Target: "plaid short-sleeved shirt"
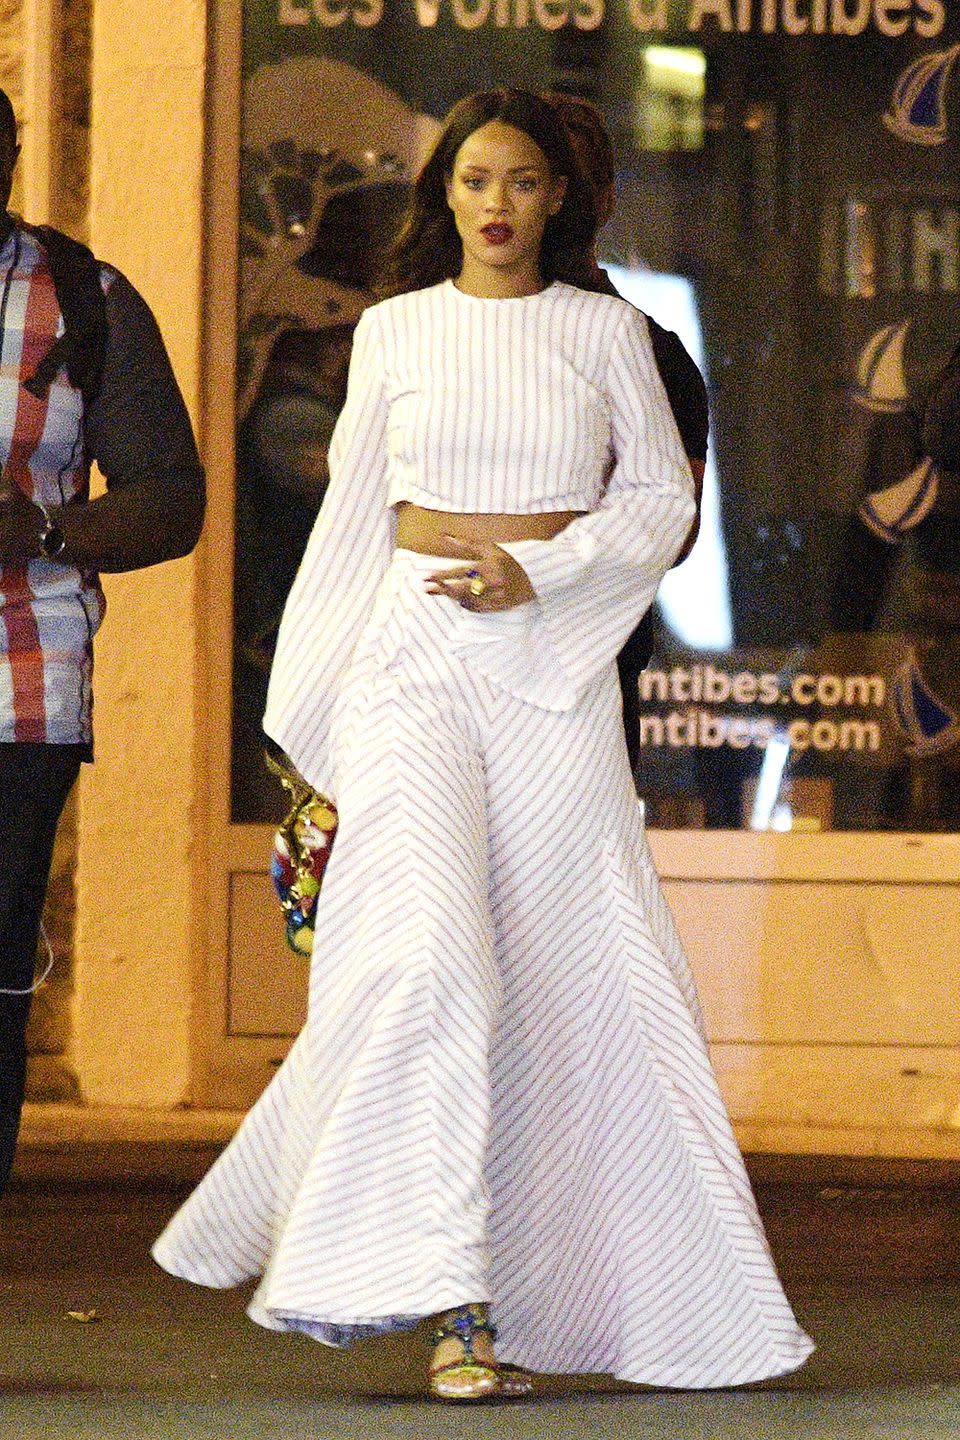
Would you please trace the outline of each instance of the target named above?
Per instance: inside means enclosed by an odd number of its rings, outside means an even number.
[[[97,577],[61,563],[35,559],[0,564],[0,742],[91,743],[92,640],[104,613],[104,599]],[[88,497],[89,465],[84,446],[82,397],[62,370],[41,400],[22,387],[64,326],[44,248],[35,236],[15,225],[0,250],[0,304],[3,324],[0,339],[0,457],[11,479],[32,499],[52,507]],[[112,272],[103,271],[106,285]]]

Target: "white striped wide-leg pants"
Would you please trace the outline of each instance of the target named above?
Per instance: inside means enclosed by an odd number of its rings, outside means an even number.
[[[450,645],[461,613],[453,600],[426,594],[422,577],[440,563],[399,551],[359,650],[335,717],[340,824],[319,907],[307,1023],[287,1060],[227,1150],[157,1243],[154,1254],[167,1269],[203,1284],[226,1285],[263,1274],[250,1313],[264,1325],[298,1329],[336,1343],[471,1301],[493,1302],[505,1358],[543,1370],[612,1372],[626,1379],[681,1386],[734,1384],[796,1368],[811,1350],[782,1293],[706,1052],[692,979],[650,861],[625,753],[615,671],[600,677],[574,711],[550,712],[516,699],[469,670]],[[528,623],[525,608],[490,617],[501,632]]]

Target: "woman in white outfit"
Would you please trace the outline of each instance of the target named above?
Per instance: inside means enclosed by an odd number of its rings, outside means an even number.
[[[318,910],[306,1028],[237,1136],[155,1245],[158,1263],[193,1282],[223,1287],[261,1276],[249,1313],[261,1324],[338,1344],[438,1316],[430,1388],[446,1400],[527,1393],[530,1370],[597,1372],[668,1387],[729,1386],[797,1368],[812,1349],[784,1298],[709,1061],[692,977],[654,872],[626,759],[615,658],[683,543],[694,513],[692,482],[640,314],[617,297],[587,292],[593,209],[551,107],[526,92],[497,90],[456,105],[418,182],[391,272],[392,297],[367,309],[357,329],[347,399],[330,448],[330,488],[284,614],[264,724],[312,785],[336,798],[341,821]]]

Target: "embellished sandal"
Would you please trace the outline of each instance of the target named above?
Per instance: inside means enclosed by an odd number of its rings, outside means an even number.
[[[473,1344],[477,1334],[486,1334],[494,1343],[497,1336],[496,1327],[487,1319],[486,1306],[468,1305],[444,1313],[432,1337],[434,1347],[447,1339],[457,1340],[463,1346],[463,1354],[458,1360],[431,1368],[428,1375],[430,1392],[436,1397],[447,1402],[475,1402],[498,1398],[514,1398],[529,1394],[533,1388],[530,1376],[515,1367],[480,1360],[474,1353]]]
[[[530,1373],[517,1366],[498,1362],[497,1369],[500,1379],[500,1395],[505,1398],[522,1398],[530,1395],[533,1391],[533,1380]]]

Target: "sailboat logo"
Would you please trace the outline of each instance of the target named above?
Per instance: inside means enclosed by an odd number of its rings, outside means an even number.
[[[910,143],[931,146],[943,143],[947,136],[946,93],[951,72],[960,54],[960,43],[944,50],[933,52],[915,61],[904,69],[897,80],[888,111],[882,116],[883,122],[890,131],[899,138]]]
[[[858,359],[856,384],[853,390],[853,398],[861,406],[874,412],[899,413],[907,407],[908,393],[904,373],[904,346],[911,322],[909,318],[886,326],[876,332],[863,348]]]
[[[893,709],[898,724],[910,743],[906,746],[906,754],[921,757],[944,752],[960,742],[960,717],[935,694],[925,681],[918,666],[915,654],[911,653],[894,674],[891,689]]]
[[[879,491],[868,494],[860,505],[858,513],[864,524],[879,538],[892,544],[898,543],[905,533],[920,523],[929,513],[936,501],[939,485],[939,478],[933,461],[926,456],[904,479]]]

